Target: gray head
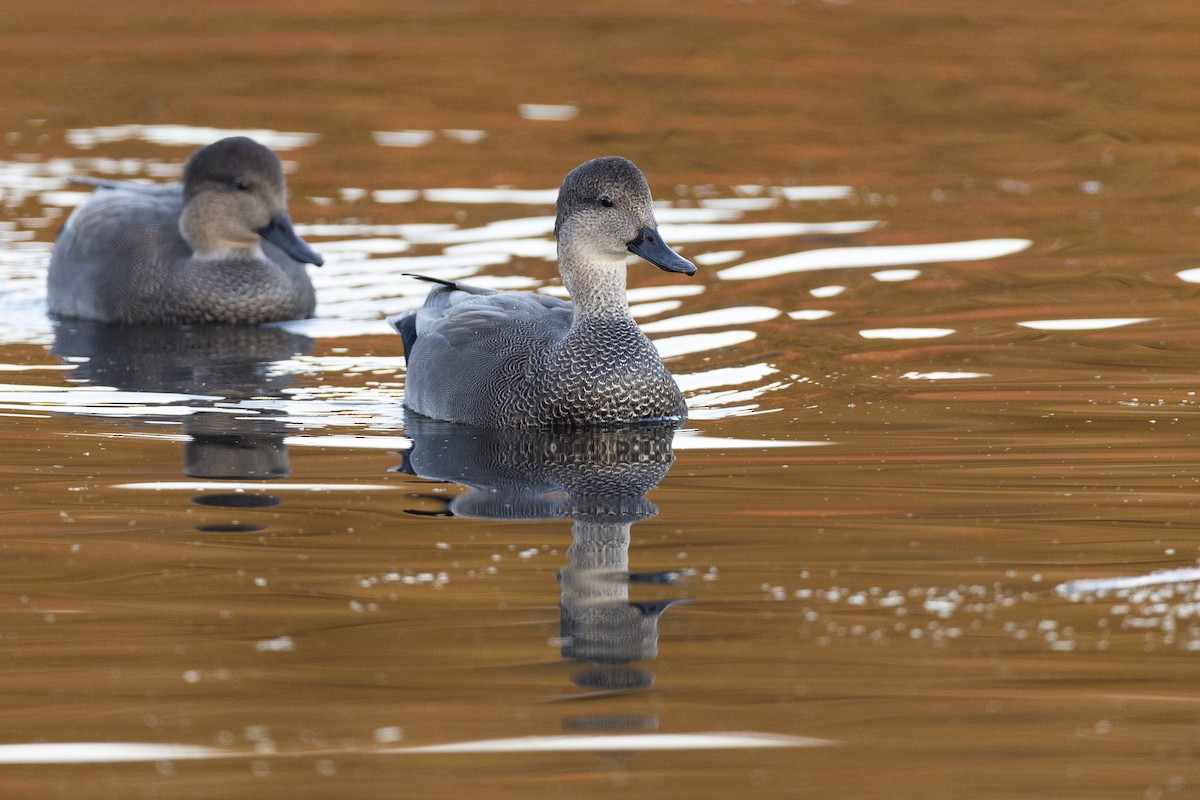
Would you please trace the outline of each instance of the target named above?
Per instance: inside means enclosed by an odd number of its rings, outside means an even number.
[[[295,234],[286,206],[286,186],[280,161],[270,149],[246,137],[230,137],[201,148],[188,161],[184,170],[184,209],[180,222],[180,232],[199,258],[223,257],[231,253],[257,252],[263,238],[270,241],[296,261],[320,265],[324,260]]]
[[[630,161],[622,157],[610,156],[591,160],[573,169],[566,177],[558,195],[555,233],[562,248],[564,239],[569,239],[572,247],[586,247],[585,256],[605,261],[621,260],[627,251],[635,253],[661,269],[691,275],[696,271],[695,266],[669,248],[658,234],[649,187],[641,171]]]

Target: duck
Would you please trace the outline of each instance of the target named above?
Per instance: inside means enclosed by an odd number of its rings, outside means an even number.
[[[434,284],[422,306],[387,320],[401,336],[406,362],[404,402],[406,410],[428,418],[488,428],[570,428],[629,423],[683,423],[688,412],[682,393],[653,346],[632,318],[626,294],[627,256],[630,252],[664,271],[692,276],[697,268],[664,242],[658,231],[648,182],[635,164],[617,155],[588,160],[568,173],[558,193],[554,230],[560,274],[571,301],[532,292],[504,291],[415,275]]]
[[[222,139],[197,150],[185,164],[182,183],[154,184],[81,178],[76,181],[96,187],[92,195],[71,214],[55,242],[47,277],[47,302],[52,317],[124,324],[209,323],[253,324],[311,317],[317,300],[304,264],[322,265],[324,259],[295,233],[286,205],[286,187],[281,162],[273,151],[250,138],[237,136]]]

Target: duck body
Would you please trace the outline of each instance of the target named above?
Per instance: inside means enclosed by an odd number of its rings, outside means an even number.
[[[309,317],[315,309],[315,293],[303,264],[320,264],[322,259],[295,234],[287,213],[282,170],[273,152],[249,139],[235,136],[201,149],[188,161],[183,183],[160,185],[86,180],[97,188],[91,197],[72,213],[56,242],[47,279],[49,311],[56,317],[115,323],[255,323]]]
[[[633,251],[665,270],[693,274],[696,268],[665,245],[657,235],[645,180],[634,165],[622,158],[589,161],[569,174],[560,193],[557,226],[560,271],[574,302],[532,293],[488,290],[456,282],[437,281],[423,307],[389,320],[403,338],[407,364],[405,406],[425,417],[486,427],[568,427],[654,421],[684,421],[687,412],[683,396],[654,347],[630,315],[625,292],[626,252]]]
[[[405,406],[426,417],[489,427],[576,427],[598,424],[687,418],[683,396],[653,346],[630,317],[612,319],[576,318],[573,302],[527,292],[499,292],[457,283],[435,286],[422,309],[399,318],[393,323],[406,339]]]

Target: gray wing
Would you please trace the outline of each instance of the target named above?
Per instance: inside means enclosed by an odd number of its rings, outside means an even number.
[[[565,312],[569,323],[572,306],[571,302],[550,296],[524,292],[508,292],[416,274],[408,274],[409,277],[435,284],[421,308],[390,317],[386,321],[401,335],[406,356],[410,353],[418,335],[418,320],[423,332],[432,321],[439,319],[442,310],[470,302],[472,298],[505,296],[519,299],[527,314],[536,316],[544,312],[550,313]],[[498,301],[502,304],[509,301]]]
[[[93,186],[99,189],[120,190],[147,195],[153,197],[168,198],[177,197],[182,203],[182,183],[145,183],[130,181],[113,180],[83,176],[74,176],[68,179],[70,183]]]
[[[48,301],[51,312],[56,315],[118,322],[125,308],[139,296],[154,296],[159,287],[147,284],[162,277],[160,271],[150,268],[154,262],[173,262],[187,259],[191,255],[177,228],[182,206],[182,187],[178,184],[150,186],[121,183],[97,183],[97,191],[72,213],[58,237],[51,260],[48,277]]]
[[[441,335],[457,347],[496,350],[501,349],[509,334],[518,330],[525,331],[556,341],[564,335],[571,322],[572,304],[560,299],[527,292],[492,292],[485,294],[468,293],[460,289],[447,292],[432,291],[430,300],[441,301],[440,295],[448,298],[446,303],[427,304],[416,311],[416,329],[418,337],[433,334]]]
[[[435,287],[423,307],[392,321],[402,335],[412,334],[412,345],[406,346],[407,370],[404,401],[409,408],[431,418],[495,426],[507,410],[527,399],[524,393],[534,366],[567,334],[572,318],[572,304],[561,299],[525,292],[500,292],[455,284]]]

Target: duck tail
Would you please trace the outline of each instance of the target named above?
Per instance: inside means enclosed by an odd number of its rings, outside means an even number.
[[[417,338],[416,323],[416,310],[411,310],[400,314],[388,317],[386,322],[401,336],[403,349],[406,359],[410,356],[412,348]]]
[[[402,273],[404,277],[408,277],[425,282],[434,283],[451,288],[460,288],[456,282],[429,276],[411,273]]]

